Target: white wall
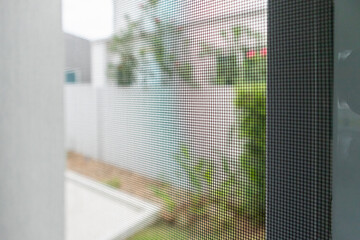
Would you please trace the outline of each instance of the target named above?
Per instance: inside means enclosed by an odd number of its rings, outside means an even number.
[[[102,126],[100,139],[101,143],[101,156],[103,160],[119,166],[128,169],[153,177],[159,177],[165,173],[173,178],[174,159],[174,155],[178,148],[180,135],[178,129],[177,113],[175,110],[175,96],[172,89],[164,89],[121,88],[109,87],[102,90],[101,97],[101,104]]]
[[[221,157],[225,156],[236,161],[240,153],[238,135],[235,128],[232,137],[230,130],[234,125],[237,116],[233,105],[234,95],[234,88],[215,86],[203,88],[197,88],[187,87],[176,89],[162,87],[158,88],[123,87],[108,86],[100,88],[95,88],[88,85],[68,85],[65,89],[66,142],[67,150],[75,151],[89,157],[95,158],[123,168],[153,177],[161,177],[165,175],[169,180],[176,179],[175,172],[176,168],[175,155],[180,149],[181,144],[186,144],[194,155],[220,163]]]
[[[100,40],[92,42],[91,45],[91,69],[92,85],[96,87],[104,86],[106,84],[107,80],[107,66],[108,62],[107,57],[107,43],[108,39],[103,39],[105,40]]]
[[[64,177],[63,114],[62,93],[64,77],[63,70],[63,34],[61,28],[61,1],[36,0],[28,1],[13,0],[9,1],[0,1],[0,104],[0,239],[9,240],[64,240]]]
[[[98,158],[98,118],[101,117],[98,113],[97,89],[88,84],[70,84],[65,86],[64,92],[65,116],[66,148],[71,151],[78,152],[90,157]]]
[[[79,76],[78,82],[83,83],[92,83],[91,74],[91,44],[89,40],[78,37],[78,36],[66,33],[64,34],[65,42],[65,70],[74,70],[78,72]]]
[[[170,89],[119,88],[112,86],[97,88],[86,85],[68,85],[65,89],[65,108],[66,142],[67,150],[75,151],[89,157],[96,158],[121,167],[154,177],[159,177],[174,166],[174,155],[179,145],[179,133],[176,129],[178,125],[174,102],[175,96]]]

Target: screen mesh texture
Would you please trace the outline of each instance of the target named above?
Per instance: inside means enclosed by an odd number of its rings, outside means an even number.
[[[203,1],[199,0],[114,0],[114,33],[110,38],[92,43],[92,68],[91,84],[65,84],[66,117],[66,143],[68,154],[68,169],[159,208],[159,212],[127,233],[126,239],[247,239],[327,239],[330,235],[328,214],[330,203],[330,151],[331,67],[331,4],[324,1],[299,2],[275,1],[257,0],[224,1],[216,0]]]

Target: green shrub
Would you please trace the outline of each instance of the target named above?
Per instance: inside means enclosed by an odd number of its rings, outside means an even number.
[[[187,147],[182,146],[181,150],[176,159],[185,178],[189,187],[188,186],[185,193],[181,195],[186,197],[186,202],[177,201],[175,193],[168,188],[164,189],[154,188],[153,190],[158,197],[162,199],[167,211],[173,216],[168,219],[183,227],[188,227],[194,235],[198,237],[202,235],[208,236],[209,233],[214,235],[220,234],[225,231],[233,230],[236,223],[233,218],[237,213],[237,208],[230,200],[232,196],[231,191],[236,184],[235,178],[236,176],[236,171],[231,171],[229,164],[225,158],[223,160],[222,168],[218,169],[214,167],[213,161],[200,158],[192,157]],[[214,181],[214,177],[216,170],[225,174],[222,180],[219,182]],[[211,228],[207,229],[206,232],[202,232],[202,227],[195,227],[205,223],[210,224]]]
[[[242,77],[240,83],[239,81],[240,84],[247,83],[257,84],[258,83],[263,83],[266,81],[267,67],[266,48],[264,48],[259,51],[253,50],[248,51],[246,55],[247,55],[243,63],[242,72]]]
[[[258,52],[250,58],[244,61],[244,80],[236,87],[236,94],[235,105],[240,111],[238,118],[239,130],[239,138],[245,140],[244,152],[240,157],[240,164],[242,171],[246,178],[245,182],[241,184],[241,193],[243,201],[242,206],[242,210],[256,220],[263,222],[265,221],[266,193],[266,89],[266,56],[260,56]]]
[[[231,85],[235,83],[238,78],[239,74],[238,58],[237,55],[224,56],[220,55],[221,56],[217,56],[217,64],[216,69],[217,75],[216,80],[216,84],[221,85]]]
[[[235,105],[239,110],[238,121],[238,138],[245,140],[244,150],[239,159],[239,164],[231,164],[227,158],[222,159],[221,168],[215,168],[212,159],[202,159],[192,155],[187,147],[182,146],[176,160],[189,186],[187,196],[186,208],[182,208],[168,189],[164,191],[156,189],[155,194],[163,200],[168,211],[172,214],[175,221],[179,213],[177,209],[181,209],[182,217],[185,210],[187,226],[190,226],[202,218],[208,218],[212,225],[215,226],[212,230],[214,234],[235,229],[236,222],[232,216],[246,215],[252,219],[258,224],[263,224],[265,220],[266,182],[266,89],[266,56],[256,52],[250,55],[244,62],[242,80],[237,83]],[[220,180],[214,180],[214,175],[223,175]],[[245,181],[239,180],[239,176],[244,177]]]
[[[182,79],[188,83],[192,85],[196,85],[193,80],[193,68],[192,64],[188,62],[180,63],[176,62],[175,64],[175,68],[177,71],[177,73],[180,77]]]
[[[118,85],[123,86],[128,86],[132,84],[134,82],[135,78],[134,68],[136,67],[136,62],[132,55],[128,55],[130,56],[123,56],[123,60],[121,64],[118,65],[117,70],[117,81]]]
[[[128,28],[117,35],[113,36],[108,46],[108,50],[119,58],[119,63],[116,64],[112,63],[108,66],[109,77],[115,80],[119,86],[130,86],[135,80],[135,71],[137,67],[138,63],[135,52],[134,47],[135,49],[136,30],[138,26],[138,22],[131,21],[129,17],[126,17]]]

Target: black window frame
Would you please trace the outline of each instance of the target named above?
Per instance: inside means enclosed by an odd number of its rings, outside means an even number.
[[[333,67],[333,1],[321,0],[304,1],[270,0],[268,4],[268,73],[267,134],[267,214],[266,225],[267,239],[331,239],[332,162]]]

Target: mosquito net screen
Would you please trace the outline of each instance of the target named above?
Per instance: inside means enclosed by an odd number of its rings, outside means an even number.
[[[227,1],[175,0],[115,0],[110,3],[113,27],[111,36],[93,41],[72,37],[67,38],[67,75],[65,88],[66,142],[67,152],[67,239],[74,239],[208,239],[265,239],[267,180],[267,96],[268,70],[278,74],[270,94],[274,99],[271,113],[281,118],[271,120],[272,142],[270,170],[271,183],[277,184],[277,188],[271,188],[270,203],[285,200],[283,211],[272,207],[268,213],[274,213],[271,224],[277,224],[276,231],[282,232],[282,224],[292,215],[286,193],[300,192],[294,204],[295,215],[305,209],[302,215],[310,217],[290,234],[278,235],[272,239],[318,239],[300,232],[301,227],[310,227],[312,216],[327,220],[320,214],[311,215],[317,208],[319,194],[326,195],[329,173],[318,170],[321,162],[301,164],[296,154],[301,154],[303,160],[313,153],[320,159],[328,159],[327,142],[322,145],[321,141],[328,138],[326,130],[330,123],[324,118],[327,108],[316,108],[320,100],[326,102],[328,95],[318,89],[328,80],[317,67],[319,51],[327,47],[316,43],[317,39],[326,38],[327,31],[310,26],[317,33],[312,35],[289,34],[302,28],[295,29],[296,24],[315,17],[322,10],[324,15],[331,14],[331,7],[323,8],[320,4],[311,9],[305,3],[299,3],[297,9],[304,8],[300,15],[293,5],[287,12],[286,0],[268,5],[266,0]],[[300,68],[312,68],[322,82],[314,82],[297,72],[298,61],[311,60]],[[271,19],[273,33],[268,32],[268,13],[279,16]],[[285,172],[282,185],[274,181],[281,178],[281,169]],[[289,138],[282,138],[284,133],[275,129],[288,131]],[[296,140],[302,133],[306,130],[304,138]],[[268,56],[268,42],[273,44],[270,51]],[[299,82],[293,81],[295,76],[299,76]],[[319,211],[329,207],[325,203]],[[312,142],[306,142],[312,133]],[[316,231],[322,231],[323,222]],[[314,114],[310,121],[307,114]],[[308,176],[305,180],[299,174]],[[326,83],[327,91],[331,83]],[[283,89],[285,95],[279,95]],[[293,43],[285,44],[290,39]],[[314,152],[321,148],[326,150]],[[312,201],[308,206],[307,199]]]

